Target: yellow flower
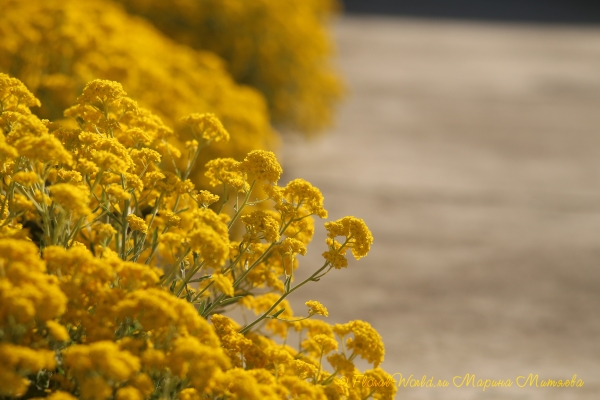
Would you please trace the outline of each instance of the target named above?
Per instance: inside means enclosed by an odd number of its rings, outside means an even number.
[[[99,106],[103,108],[114,105],[119,105],[120,102],[127,94],[120,83],[112,81],[96,79],[86,84],[84,88],[81,96],[79,96],[77,100],[80,105],[87,104]]]
[[[158,31],[154,26],[129,14],[117,4],[100,0],[58,0],[19,2],[1,0],[3,5],[0,17],[0,26],[11,27],[0,44],[0,71],[11,71],[28,85],[32,93],[42,95],[47,102],[38,113],[45,118],[60,119],[65,107],[75,103],[79,88],[84,87],[91,77],[103,77],[108,81],[96,81],[79,97],[82,103],[66,114],[86,123],[84,129],[94,132],[96,127],[104,134],[112,130],[137,128],[145,132],[141,136],[139,130],[126,136],[116,131],[115,136],[124,143],[147,143],[164,157],[175,156],[189,137],[174,138],[173,132],[159,120],[171,125],[182,116],[195,112],[215,112],[233,139],[228,145],[222,140],[201,153],[198,164],[203,166],[208,160],[220,157],[243,158],[249,151],[260,148],[272,149],[278,139],[271,126],[265,99],[258,91],[235,83],[223,61],[212,52],[196,51],[188,46],[181,46]],[[122,88],[157,115],[152,116],[128,98]],[[189,177],[195,184],[202,178],[202,172],[195,169]],[[103,102],[109,107],[108,119],[101,108]],[[33,55],[32,48],[38,49]]]
[[[213,274],[212,281],[216,289],[230,297],[234,297],[234,290],[231,279],[226,276],[221,274]]]
[[[117,201],[121,201],[128,200],[131,198],[131,194],[129,193],[119,185],[111,185],[106,189],[106,193],[111,196],[111,197]]]
[[[347,216],[337,221],[325,223],[325,228],[327,229],[329,238],[333,239],[339,236],[345,236],[348,242],[344,248],[349,247],[357,260],[367,255],[373,242],[373,237],[370,231],[362,219],[350,216]]]
[[[363,379],[368,380],[379,383],[379,385],[375,385],[371,388],[364,388],[363,390],[370,392],[374,390],[373,398],[381,400],[392,400],[395,398],[398,387],[393,377],[380,368],[376,368],[374,369],[365,371]]]
[[[77,183],[82,182],[82,177],[80,172],[76,171],[71,171],[63,169],[59,169],[57,173],[59,179],[66,182],[72,182]]]
[[[327,335],[322,334],[318,334],[313,336],[308,343],[310,343],[316,353],[326,354],[332,351],[337,350],[338,344],[336,340],[332,338]]]
[[[201,342],[198,338],[189,336],[190,337],[180,337],[174,341],[173,348],[167,361],[169,367],[173,374],[181,378],[188,378],[192,387],[203,392],[212,389],[217,383],[218,377],[223,376],[222,371],[227,369],[230,363],[222,348],[217,344],[211,346]],[[231,373],[228,371],[227,376]]]
[[[117,400],[143,400],[144,397],[142,395],[139,390],[135,388],[130,386],[126,386],[119,389],[117,391],[115,398]]]
[[[227,224],[223,222],[222,218],[210,209],[201,209],[195,210],[193,217],[193,228],[188,232],[188,236],[192,250],[199,252],[207,265],[212,267],[221,266],[228,256],[229,252],[229,237]]]
[[[319,385],[314,385],[306,381],[295,376],[282,376],[279,381],[289,392],[292,398],[305,398],[313,400],[326,400],[327,398],[324,392],[323,386]]]
[[[333,239],[327,238],[326,241],[329,246],[329,250],[323,253],[322,254],[326,261],[330,263],[333,267],[337,269],[346,268],[348,265],[348,261],[346,257],[347,246],[342,248],[342,245]]]
[[[309,244],[314,234],[314,219],[311,217],[305,217],[298,221],[293,221],[286,230],[285,234],[289,237],[299,241],[305,245],[305,246]]]
[[[182,390],[179,394],[179,399],[182,400],[202,400],[202,398],[194,388],[189,388]]]
[[[279,224],[272,215],[262,210],[258,210],[241,217],[242,222],[245,224],[247,233],[244,236],[244,240],[253,243],[259,243],[261,238],[265,240],[269,243],[279,241]]]
[[[292,212],[294,216],[299,206],[307,214],[316,215],[322,218],[327,218],[327,212],[323,207],[324,199],[319,189],[313,186],[308,182],[302,179],[296,179],[289,182],[283,190],[283,197],[287,200],[287,205],[291,205],[293,207],[287,207],[281,203],[275,207],[282,211]]]
[[[250,182],[252,179],[265,180],[271,183],[276,183],[279,179],[282,173],[282,170],[273,152],[262,150],[256,150],[249,153],[244,160],[237,167],[238,170],[248,175]]]
[[[49,400],[76,400],[76,398],[70,394],[66,392],[62,391],[58,391],[49,395],[46,399]]]
[[[147,232],[148,227],[145,221],[141,218],[133,214],[129,214],[126,218],[130,226],[133,231],[139,231],[144,234],[148,233]]]
[[[205,175],[210,181],[210,185],[215,186],[222,184],[227,185],[239,190],[248,190],[249,187],[245,180],[243,175],[237,170],[240,163],[231,158],[220,158],[209,161],[206,165],[206,170]]]
[[[342,375],[352,375],[356,368],[352,360],[350,360],[343,354],[335,353],[328,356],[327,359],[331,366]]]
[[[308,306],[309,310],[309,315],[313,315],[316,314],[321,315],[326,317],[328,316],[328,312],[327,308],[317,301],[310,300],[305,303]]]
[[[131,11],[148,19],[167,35],[190,47],[211,51],[225,58],[229,69],[237,81],[258,88],[267,98],[271,113],[276,124],[290,126],[295,130],[312,131],[327,126],[332,117],[334,109],[342,94],[342,85],[329,60],[333,50],[332,41],[326,25],[338,7],[336,0],[289,0],[283,1],[205,0],[200,4],[193,0],[179,0],[175,3],[167,3],[156,0],[139,1],[133,0],[119,0]]]
[[[167,390],[172,397],[194,400],[209,396],[253,399],[366,397],[369,392],[348,389],[319,363],[325,354],[335,373],[347,377],[356,372],[352,359],[359,355],[376,366],[384,359],[381,338],[369,324],[357,321],[333,327],[319,320],[295,318],[289,302],[281,297],[292,271],[299,265],[295,257],[305,253],[314,231],[312,214],[324,216],[322,193],[303,180],[293,180],[284,189],[274,185],[282,171],[272,152],[252,151],[242,163],[226,157],[209,162],[207,175],[217,184],[225,184],[224,203],[232,196],[233,189],[249,191],[250,182],[275,202],[274,208],[265,201],[249,202],[251,193],[237,197],[235,209],[246,229],[244,237],[231,222],[231,203],[208,209],[219,197],[207,191],[196,191],[194,183],[177,164],[176,134],[156,116],[136,105],[114,81],[94,81],[87,85],[77,104],[65,113],[76,118],[77,129],[34,118],[25,104],[35,103],[16,81],[7,82],[0,74],[0,89],[5,91],[0,110],[0,171],[6,178],[0,186],[0,213],[4,221],[0,234],[0,330],[2,334],[0,376],[0,397],[20,397],[26,392],[32,376],[47,376],[51,370],[50,400],[73,400],[72,393],[89,400],[135,400],[159,396]],[[373,238],[362,220],[348,217],[326,225],[328,230],[326,258],[337,268],[346,265],[345,253],[351,248],[357,258],[366,255]],[[224,141],[226,133],[214,116],[196,114],[181,121],[196,130],[197,141],[189,143],[188,149],[199,150],[199,141]],[[214,313],[229,309],[228,299],[236,294],[244,296],[236,302],[260,315],[268,312],[263,331],[256,320],[242,329],[234,320]],[[276,343],[270,335],[286,338],[291,328],[307,332],[298,349]],[[307,301],[308,315],[328,315],[327,309],[317,301]],[[193,289],[179,281],[178,268],[185,268],[188,278],[213,276],[189,281]],[[64,84],[64,79],[41,77],[46,89]],[[338,346],[333,330],[347,342],[343,354],[333,353]],[[391,398],[394,390],[382,389],[373,393],[374,398]],[[387,376],[378,369],[366,372],[375,378]],[[239,208],[261,203],[257,212]],[[5,46],[4,40],[0,44],[0,67]],[[154,235],[130,234],[149,231],[151,223]],[[55,0],[48,0],[48,10],[53,10]],[[51,16],[39,23],[52,25]],[[25,5],[16,1],[11,10]],[[61,348],[58,360],[53,349]],[[55,369],[59,358],[63,368]],[[35,1],[29,7],[42,7]]]
[[[101,223],[94,225],[94,228],[97,233],[99,239],[101,240],[105,240],[110,238],[117,233],[117,232],[112,225],[104,223]]]
[[[187,127],[192,131],[192,135],[196,138],[202,138],[208,141],[213,141],[218,142],[222,140],[227,142],[229,139],[229,133],[226,131],[221,122],[214,114],[202,114],[194,113],[180,119],[179,123]]]
[[[216,202],[219,200],[219,196],[213,194],[205,190],[200,190],[198,194],[194,197],[197,202],[204,207],[207,207]]]
[[[356,320],[345,324],[336,324],[333,329],[335,333],[342,337],[352,333],[354,337],[347,339],[347,349],[352,351],[371,363],[376,367],[380,365],[384,358],[384,347],[380,334],[368,323],[360,320]]]
[[[30,383],[26,376],[45,368],[52,371],[55,367],[56,363],[53,351],[45,350],[35,350],[27,347],[14,345],[6,343],[0,343],[0,359],[2,362],[0,365],[0,377],[2,377],[2,385],[0,385],[0,394],[4,396],[13,397],[20,397],[25,394]]]
[[[89,191],[86,187],[73,185],[66,183],[54,184],[49,188],[52,199],[58,204],[63,207],[66,212],[71,211],[80,216],[86,216],[92,212],[88,206],[89,202]]]
[[[70,375],[78,381],[82,382],[88,379],[89,375],[93,372],[99,375],[107,381],[111,381],[116,383],[125,381],[133,376],[140,368],[140,360],[129,352],[120,350],[116,343],[109,341],[100,341],[86,345],[75,345],[63,350],[64,364]]]
[[[65,341],[69,340],[69,335],[65,327],[61,325],[58,322],[50,320],[46,321],[46,325],[51,335],[57,340],[61,341]]]
[[[24,186],[28,187],[32,186],[40,181],[38,174],[32,171],[22,171],[13,175],[13,180],[18,183]]]
[[[204,344],[214,346],[218,343],[218,339],[207,321],[199,315],[194,306],[185,300],[176,297],[167,291],[155,288],[148,288],[132,291],[115,307],[115,315],[122,319],[137,319],[146,331],[153,331],[154,335],[165,339],[173,330],[181,335],[193,335]]]
[[[296,359],[292,361],[291,360],[290,364],[294,370],[294,371],[298,376],[301,379],[313,378],[317,372],[317,368],[313,365],[301,360]]]
[[[46,264],[40,259],[38,249],[35,244],[30,241],[14,239],[0,239],[0,270],[2,274],[0,280],[0,326],[5,326],[10,320],[25,324],[33,323],[34,319],[43,321],[52,320],[65,312],[67,301],[65,294],[60,290],[57,277],[47,274]]]
[[[0,97],[2,100],[4,110],[11,110],[19,104],[30,107],[41,105],[40,101],[36,98],[34,96],[21,81],[4,73],[0,73]]]

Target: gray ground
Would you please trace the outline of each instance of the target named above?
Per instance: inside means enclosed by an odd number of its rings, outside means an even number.
[[[303,314],[306,299],[320,299],[330,310],[330,323],[364,318],[378,329],[386,342],[386,359],[383,366],[388,372],[450,380],[456,375],[475,374],[478,379],[513,379],[520,375],[539,374],[540,379],[569,379],[575,374],[586,383],[579,389],[506,388],[482,390],[474,388],[400,389],[398,399],[600,399],[600,156],[600,28],[548,27],[345,17],[336,25],[340,66],[348,81],[351,94],[340,110],[337,127],[324,137],[309,142],[287,137],[282,150],[286,180],[302,176],[323,190],[331,220],[352,214],[365,219],[376,240],[369,256],[292,296],[297,314]],[[299,275],[306,274],[320,263],[324,234],[321,228],[310,253],[302,262]]]

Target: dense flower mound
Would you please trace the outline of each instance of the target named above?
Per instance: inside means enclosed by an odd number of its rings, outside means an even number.
[[[296,316],[285,298],[306,284],[316,282],[345,262],[347,248],[358,258],[366,256],[374,239],[362,219],[347,217],[327,225],[330,236],[324,263],[302,282],[294,281],[298,255],[304,255],[314,232],[314,217],[326,217],[321,191],[299,178],[282,187],[276,185],[283,171],[272,152],[254,149],[241,162],[226,157],[209,161],[204,171],[217,193],[197,189],[188,177],[201,153],[214,143],[226,143],[231,135],[214,114],[191,114],[179,120],[193,136],[182,153],[170,143],[178,135],[155,115],[132,100],[117,81],[91,80],[65,115],[76,120],[75,128],[40,119],[29,110],[41,103],[19,80],[0,74],[0,396],[11,398],[46,397],[52,400],[87,399],[95,400],[174,399],[392,399],[396,390],[394,385],[352,385],[358,373],[371,382],[386,382],[392,378],[379,367],[385,355],[381,336],[367,322],[357,321],[332,326],[314,316],[328,316],[327,308],[315,300],[307,301],[305,315]],[[242,326],[224,314],[233,307],[247,311],[249,322]],[[361,373],[353,363],[358,356],[374,367]],[[266,197],[256,198],[257,188]],[[235,225],[242,234],[233,235]],[[299,343],[297,348],[284,343]]]
[[[311,133],[331,123],[333,108],[340,98],[342,86],[330,62],[332,46],[327,28],[329,20],[337,7],[336,0],[180,0],[173,2],[154,0],[117,0],[125,5],[129,11],[151,20],[159,29],[178,42],[200,49],[205,49],[216,53],[227,61],[229,69],[237,81],[255,87],[266,96],[275,123]]]
[[[201,154],[200,165],[215,157],[231,157],[241,161],[248,152],[257,149],[273,149],[277,142],[277,138],[271,128],[267,106],[263,96],[256,90],[236,84],[227,71],[222,60],[212,53],[194,50],[176,43],[166,37],[148,22],[128,14],[118,4],[104,0],[0,0],[0,71],[19,78],[43,103],[41,108],[35,110],[38,116],[54,120],[62,117],[63,110],[73,104],[87,82],[97,78],[120,81],[140,104],[180,131],[182,139],[177,145],[179,151],[184,150],[184,142],[193,139],[194,125],[190,119],[180,125],[176,123],[180,118],[195,112],[215,114],[231,136],[231,141],[215,143]],[[200,182],[200,176],[195,176],[194,182]]]

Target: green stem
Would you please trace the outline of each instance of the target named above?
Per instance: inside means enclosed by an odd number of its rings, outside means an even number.
[[[268,317],[271,312],[290,294],[310,281],[312,281],[315,276],[328,266],[329,262],[327,261],[323,266],[312,275],[297,285],[291,288],[287,291],[273,304],[269,310],[268,310],[253,322],[245,327],[238,332],[242,334],[247,333],[250,329],[264,319]]]
[[[174,264],[172,268],[160,281],[160,285],[163,285],[170,282],[172,277],[175,273],[179,267],[179,265],[189,253],[191,249],[189,246],[184,252],[178,259]]]
[[[256,182],[256,180],[254,180],[251,185],[247,193],[246,194],[244,201],[241,206],[236,211],[231,221],[229,222],[228,227],[230,230],[233,225],[247,204],[250,196],[252,192],[254,186]]]
[[[320,268],[309,277],[297,285],[289,289],[273,304],[269,310],[268,310],[252,323],[248,325],[239,331],[239,333],[245,334],[254,326],[264,319],[268,317],[271,312],[288,296],[296,290],[311,281],[314,281],[319,275],[322,271],[330,265],[330,261],[326,261],[322,267]],[[338,253],[346,245],[350,238],[347,238],[345,242],[337,251]]]

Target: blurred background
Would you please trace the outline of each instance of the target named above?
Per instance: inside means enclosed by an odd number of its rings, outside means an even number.
[[[397,399],[598,399],[600,394],[600,165],[600,4],[581,1],[374,1],[345,0],[346,12],[334,25],[339,54],[338,61],[351,93],[339,109],[337,125],[328,135],[309,141],[286,135],[282,155],[287,180],[302,176],[322,190],[332,220],[349,214],[364,218],[376,238],[370,256],[305,288],[290,299],[298,310],[308,298],[322,301],[330,310],[329,322],[367,319],[382,335],[387,348],[383,368],[390,373],[447,380],[470,373],[481,379],[510,379],[537,373],[540,379],[571,379],[574,374],[585,382],[583,388],[500,388],[484,390],[473,388],[402,388]],[[325,234],[321,228],[298,272],[305,277],[319,263]]]

